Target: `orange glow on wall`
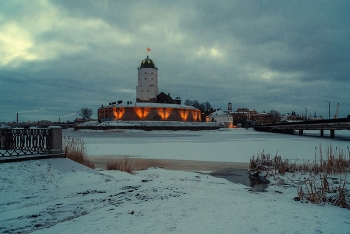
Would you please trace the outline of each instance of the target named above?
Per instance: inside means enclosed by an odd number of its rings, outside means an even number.
[[[196,120],[196,112],[194,111],[192,111],[192,117],[195,122]]]
[[[182,120],[186,121],[188,117],[189,111],[188,109],[184,110],[179,110],[180,115],[182,119]]]
[[[121,119],[125,112],[125,109],[123,108],[113,108],[112,110],[114,114],[114,117],[117,119]]]
[[[187,108],[158,107],[152,106],[139,106],[131,107],[120,106],[116,107],[107,107],[98,109],[98,116],[99,120],[109,119],[120,120],[143,120],[155,121],[159,120],[166,121],[187,121],[196,122],[201,121],[201,113],[199,110],[195,110]]]
[[[151,109],[149,108],[135,108],[135,112],[139,118],[144,119],[146,116],[147,118],[147,116]]]
[[[193,110],[192,115],[194,121],[199,121],[200,119],[200,112],[196,111],[194,111]]]
[[[157,108],[157,111],[161,118],[165,120],[168,118],[172,110],[172,108]]]

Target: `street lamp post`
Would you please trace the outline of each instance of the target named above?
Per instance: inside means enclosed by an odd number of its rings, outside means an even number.
[[[307,109],[304,105],[303,107],[305,108],[306,112],[306,121],[308,119],[307,114]]]
[[[329,120],[330,118],[330,101],[326,100],[324,101],[328,102],[329,106],[328,110],[329,108]]]

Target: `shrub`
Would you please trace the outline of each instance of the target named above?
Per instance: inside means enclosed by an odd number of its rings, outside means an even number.
[[[317,155],[317,146],[315,149],[315,158],[313,162],[307,161],[302,161],[302,163],[297,163],[297,159],[292,163],[287,159],[282,159],[282,157],[277,155],[272,158],[271,159],[270,154],[265,154],[264,151],[259,155],[251,157],[250,161],[249,170],[253,171],[264,172],[268,175],[284,174],[287,172],[301,172],[309,174],[309,178],[305,178],[302,186],[299,187],[298,192],[298,199],[301,200],[305,199],[316,204],[321,204],[328,202],[334,205],[346,208],[350,208],[350,198],[349,191],[346,186],[347,180],[346,181],[347,176],[350,172],[350,151],[348,146],[347,148],[348,152],[347,153],[342,149],[333,149],[332,145],[326,148],[326,157],[324,157],[321,144]],[[328,180],[332,174],[339,174],[341,178],[341,183],[334,187],[330,187]],[[320,175],[318,180],[315,175]]]
[[[326,150],[327,156],[325,160],[320,146],[319,156],[315,152],[315,160],[312,162],[303,160],[300,164],[296,159],[293,163],[288,159],[284,159],[276,154],[273,158],[269,154],[265,154],[264,151],[256,156],[251,157],[249,166],[249,170],[254,170],[267,172],[269,174],[284,174],[287,172],[305,172],[317,174],[321,173],[332,174],[348,174],[350,171],[350,151],[348,147],[348,157],[343,149],[337,149],[334,151],[331,144]]]
[[[85,143],[82,139],[73,137],[63,137],[63,149],[65,153],[66,157],[76,162],[91,168],[95,170],[95,167],[93,163],[87,158],[86,154],[86,150]]]
[[[135,163],[134,165],[128,157],[123,157],[125,158],[121,158],[109,161],[106,165],[106,169],[109,170],[116,170],[128,172],[128,173],[132,174],[134,173]]]

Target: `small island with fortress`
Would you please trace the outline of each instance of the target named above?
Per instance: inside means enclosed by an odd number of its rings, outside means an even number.
[[[124,104],[123,101],[111,102],[106,106],[102,105],[98,110],[98,120],[83,123],[75,127],[76,130],[85,129],[99,129],[103,130],[112,129],[132,129],[155,130],[212,130],[221,128],[220,123],[214,122],[202,122],[200,110],[192,106],[182,105],[180,96],[173,99],[170,95],[163,92],[159,93],[158,82],[158,69],[152,59],[147,56],[138,68],[138,84],[136,87],[136,102],[128,101]]]

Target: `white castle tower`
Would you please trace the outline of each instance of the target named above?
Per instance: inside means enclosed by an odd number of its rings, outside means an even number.
[[[158,69],[155,65],[153,61],[147,56],[147,58],[142,61],[140,67],[138,67],[138,86],[136,86],[136,102],[148,102],[155,103],[157,102],[158,88]]]
[[[232,112],[232,103],[230,102],[229,101],[228,106],[227,112]]]

